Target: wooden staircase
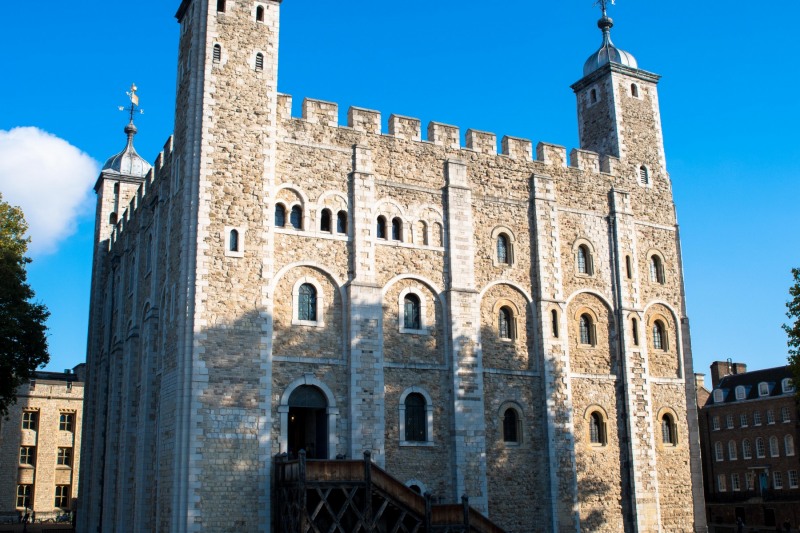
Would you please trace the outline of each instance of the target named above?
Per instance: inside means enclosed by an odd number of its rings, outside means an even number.
[[[290,461],[284,453],[275,458],[275,489],[276,531],[280,533],[504,533],[503,529],[469,506],[467,497],[462,497],[462,505],[432,505],[430,494],[420,495],[372,463],[369,451],[363,460],[306,460],[305,452],[301,450],[299,459]]]

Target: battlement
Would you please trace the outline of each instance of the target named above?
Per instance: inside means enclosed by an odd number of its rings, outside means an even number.
[[[616,171],[619,159],[580,149],[573,149],[568,155],[566,147],[539,141],[534,152],[534,145],[531,140],[510,136],[502,137],[498,151],[497,134],[470,129],[466,130],[465,147],[461,145],[460,127],[432,121],[427,125],[427,139],[422,139],[421,119],[391,113],[388,120],[388,131],[383,132],[381,112],[353,106],[348,109],[346,126],[339,123],[339,106],[335,103],[308,98],[303,99],[301,117],[292,117],[292,95],[279,94],[277,110],[279,121],[302,120],[311,124],[334,128],[345,128],[371,135],[384,135],[411,142],[422,142],[444,147],[449,150],[465,150],[487,155],[503,156],[524,161],[535,161],[549,166],[566,167],[592,173],[612,173]]]

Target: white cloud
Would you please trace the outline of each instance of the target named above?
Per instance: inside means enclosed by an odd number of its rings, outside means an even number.
[[[32,255],[54,253],[61,242],[76,231],[78,217],[90,211],[92,206],[90,193],[93,184],[99,173],[99,164],[92,158],[64,140],[35,127],[18,127],[8,131],[0,130],[0,189],[4,201],[21,207],[28,223],[31,240],[29,251]]]

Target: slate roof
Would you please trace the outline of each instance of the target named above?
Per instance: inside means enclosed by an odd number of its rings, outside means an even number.
[[[723,403],[732,403],[738,401],[752,400],[761,398],[782,396],[789,393],[784,393],[782,386],[783,380],[787,378],[793,379],[793,374],[790,366],[782,366],[780,367],[751,371],[740,374],[730,375],[723,377],[716,388],[723,391]],[[769,387],[769,396],[759,396],[758,384],[766,381]],[[739,386],[745,386],[745,400],[736,400],[735,393],[735,389]],[[720,403],[713,401],[713,394],[708,404]]]

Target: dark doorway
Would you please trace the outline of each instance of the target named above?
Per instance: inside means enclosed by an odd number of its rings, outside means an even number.
[[[305,450],[307,459],[328,459],[328,446],[327,401],[322,392],[316,387],[307,385],[299,387],[293,391],[289,399],[288,428],[288,452],[290,456],[296,457],[300,450]]]

